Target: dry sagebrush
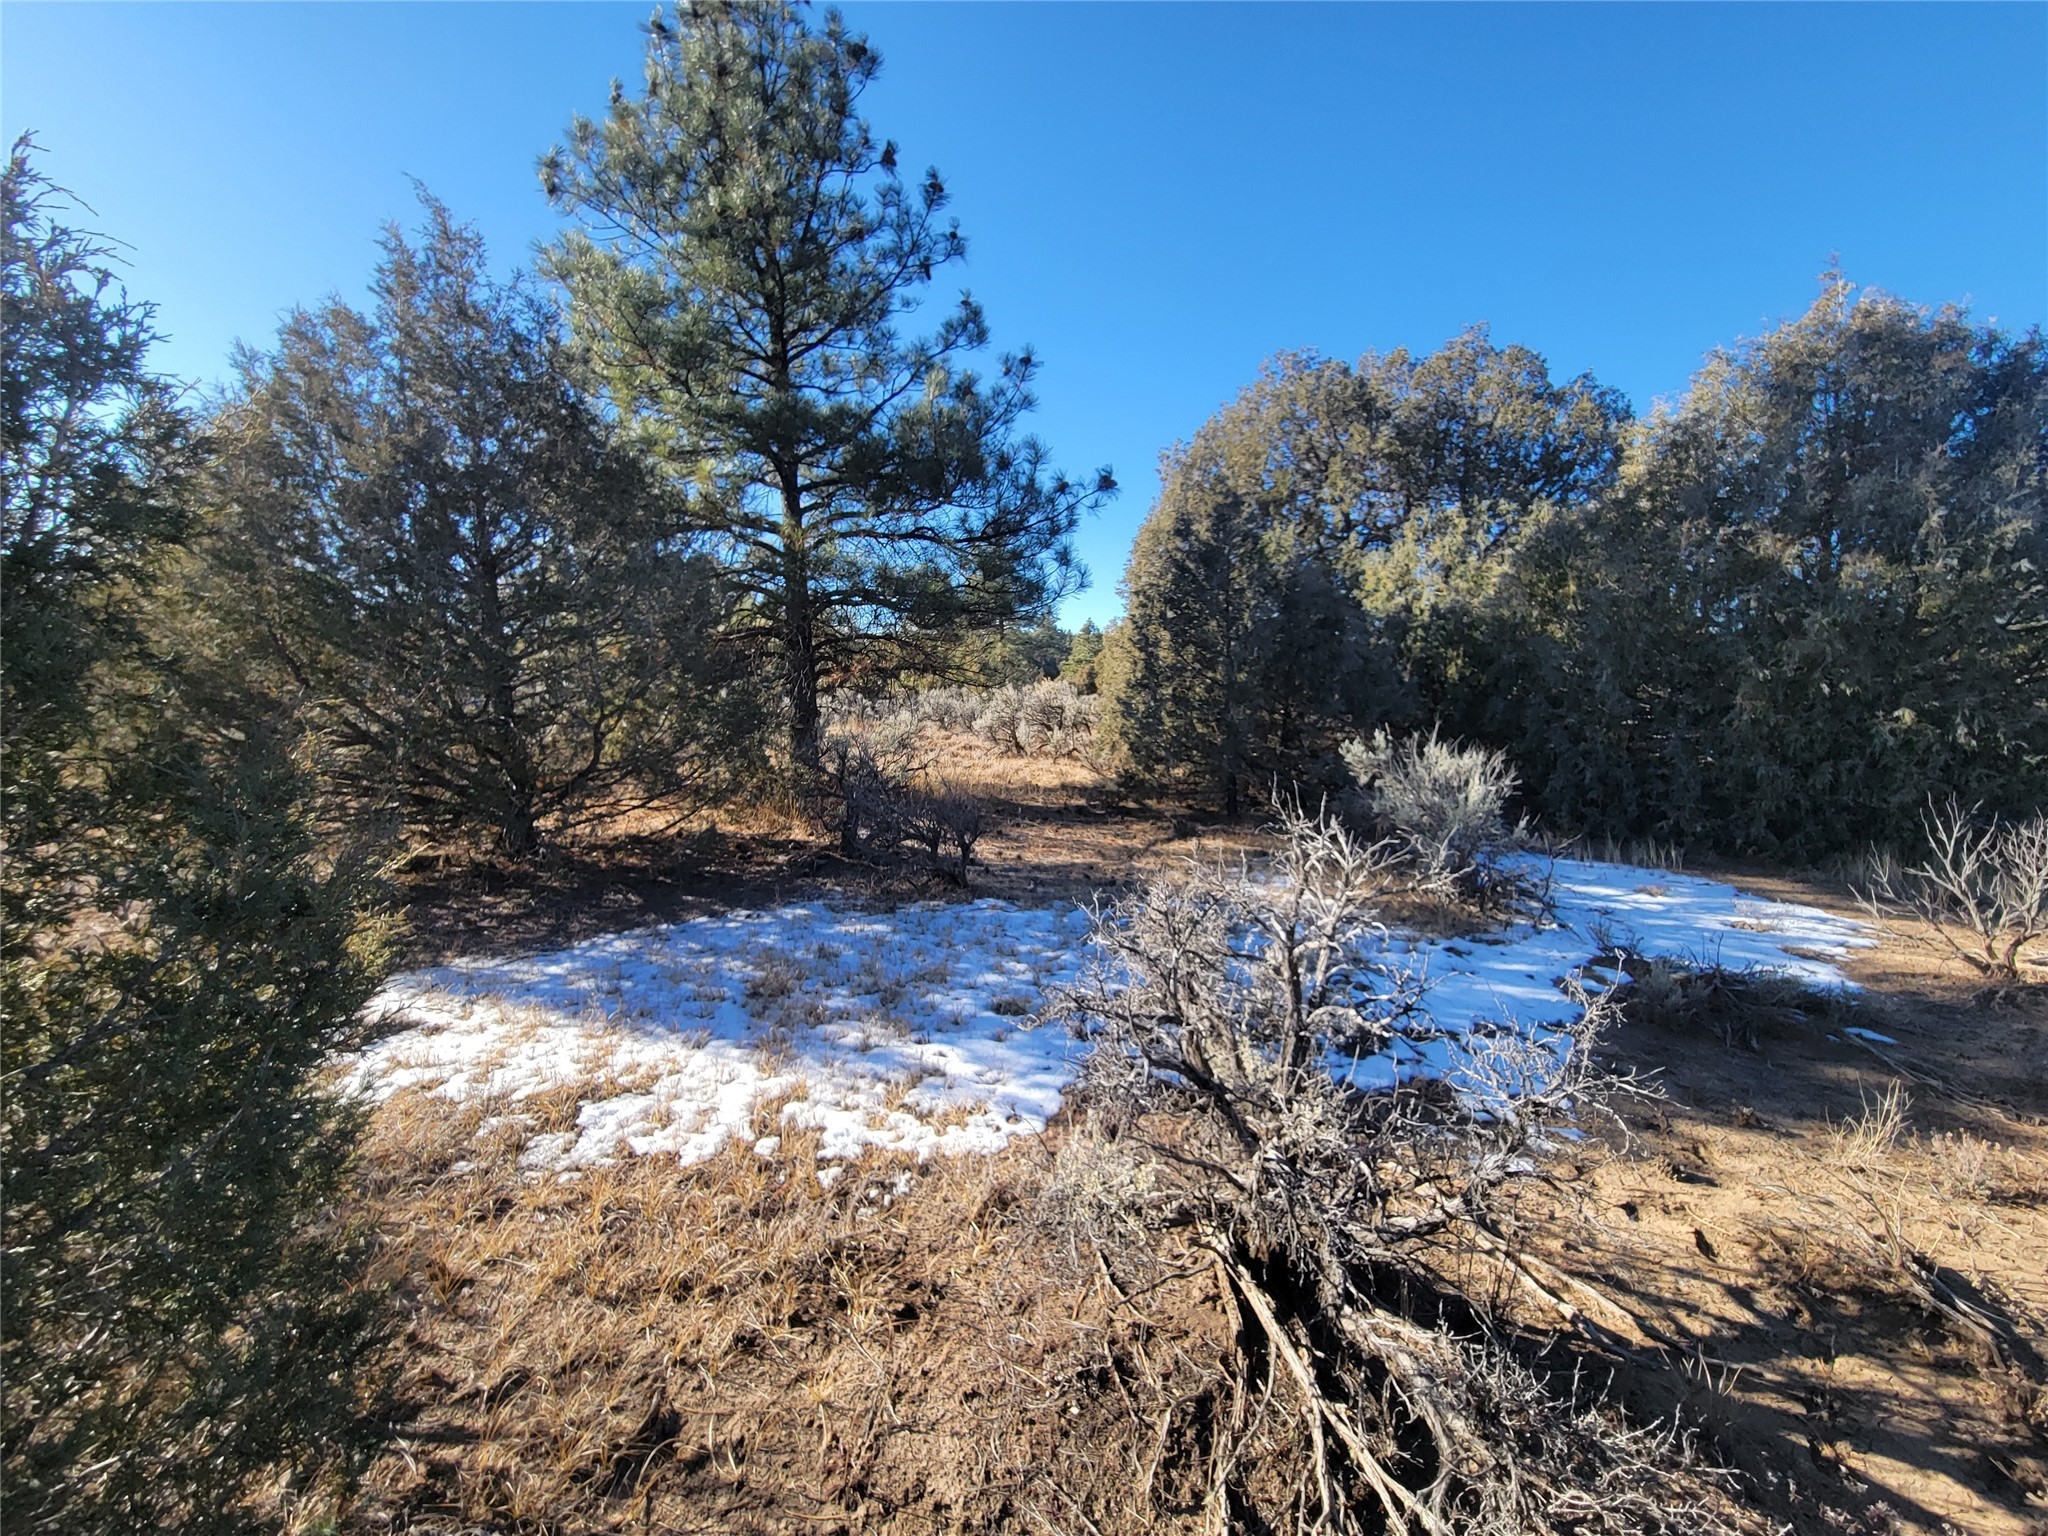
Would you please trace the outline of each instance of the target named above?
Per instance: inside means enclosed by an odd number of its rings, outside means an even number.
[[[1093,745],[1100,700],[1062,679],[1048,679],[1025,685],[1010,684],[987,690],[948,686],[877,698],[841,691],[821,701],[827,720],[835,725],[910,734],[926,727],[975,736],[993,750],[1009,756],[1064,757],[1085,755]]]
[[[1888,931],[1927,943],[1996,982],[2019,982],[2036,946],[2048,944],[2048,814],[2016,822],[1993,818],[1987,822],[1952,798],[1945,804],[1931,803],[1923,815],[1926,848],[1922,863],[1902,868],[1889,859],[1875,859],[1857,896],[1867,911]]]
[[[1468,901],[1488,911],[1540,903],[1541,894],[1506,858],[1524,845],[1526,828],[1509,826],[1505,810],[1520,781],[1503,752],[1441,739],[1436,732],[1396,739],[1381,729],[1371,739],[1346,742],[1340,752],[1372,817],[1402,851],[1420,889],[1446,899]]]
[[[1237,1419],[1251,1425],[1279,1415],[1298,1429],[1300,1476],[1280,1506],[1235,1479],[1229,1457],[1219,1457],[1210,1503],[1217,1523],[1332,1532],[1696,1531],[1739,1528],[1720,1495],[1677,1437],[1630,1429],[1609,1409],[1553,1392],[1510,1348],[1486,1309],[1440,1278],[1478,1254],[1534,1283],[1492,1210],[1504,1185],[1537,1174],[1547,1146],[1625,1084],[1601,1072],[1591,1057],[1602,1008],[1590,1002],[1580,1023],[1538,1036],[1510,1030],[1451,1041],[1451,1076],[1363,1094],[1345,1083],[1361,1059],[1399,1037],[1418,1043],[1442,1039],[1414,1005],[1416,985],[1375,960],[1373,901],[1402,853],[1392,842],[1364,844],[1330,816],[1281,806],[1274,867],[1262,878],[1197,867],[1103,912],[1094,935],[1104,957],[1053,1012],[1095,1042],[1083,1076],[1089,1131],[1071,1140],[1046,1200],[1057,1220],[1142,1269],[1171,1233],[1216,1269],[1239,1309],[1246,1348]]]

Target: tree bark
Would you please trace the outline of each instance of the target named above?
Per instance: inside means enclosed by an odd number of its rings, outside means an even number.
[[[783,514],[781,531],[783,548],[785,688],[790,709],[790,742],[793,758],[800,767],[816,771],[822,764],[819,698],[819,670],[801,491],[793,470],[782,473]]]

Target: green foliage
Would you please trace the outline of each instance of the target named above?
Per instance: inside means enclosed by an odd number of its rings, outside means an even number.
[[[1620,400],[1586,378],[1553,384],[1540,357],[1470,330],[1430,357],[1369,356],[1355,366],[1284,356],[1169,464],[1168,485],[1131,558],[1128,623],[1099,660],[1116,732],[1141,778],[1229,783],[1249,771],[1288,771],[1268,720],[1288,708],[1327,720],[1347,653],[1326,637],[1353,632],[1398,656],[1399,687],[1378,678],[1358,691],[1387,722],[1424,721],[1507,752],[1525,773],[1528,799],[1562,827],[1812,858],[1879,841],[1911,842],[1930,785],[2021,817],[2048,798],[2048,359],[2039,335],[2015,338],[1834,281],[1807,316],[1710,360],[1678,408],[1632,430]],[[1289,612],[1281,594],[1306,571],[1337,581],[1362,617],[1337,625],[1330,609]],[[1314,640],[1277,667],[1265,635]]]
[[[1091,620],[1085,620],[1079,630],[1070,637],[1067,652],[1060,665],[1058,675],[1085,693],[1099,692],[1098,664],[1104,644],[1103,631]]]
[[[58,221],[55,205],[63,198],[31,164],[32,141],[26,135],[13,146],[0,192],[5,229],[0,254],[0,304],[7,344],[0,351],[0,581],[5,587],[6,657],[0,672],[0,722],[13,799],[62,794],[46,755],[78,732],[86,707],[85,679],[98,661],[135,643],[129,589],[153,549],[185,525],[179,490],[194,463],[189,423],[175,405],[176,390],[143,367],[152,332],[153,309],[120,293],[103,243]],[[34,812],[55,821],[57,805],[44,801]]]
[[[2048,800],[2048,354],[2037,335],[2016,339],[1972,324],[1957,310],[1926,311],[1834,280],[1806,316],[1710,360],[1676,410],[1645,428],[1618,488],[1584,516],[1528,541],[1491,611],[1493,657],[1483,676],[1489,734],[1508,745],[1554,817],[1599,832],[1646,834],[1786,857],[1819,857],[1874,841],[1910,844],[1930,785],[2020,816]]]
[[[11,1527],[87,1532],[246,1530],[259,1523],[245,1500],[256,1483],[290,1469],[302,1489],[345,1469],[365,1424],[353,1369],[372,1319],[327,1211],[350,1147],[350,1115],[314,1087],[318,1066],[356,1027],[382,958],[368,867],[317,849],[289,742],[266,730],[248,704],[148,649],[156,574],[182,526],[191,441],[166,385],[145,371],[151,314],[121,293],[102,245],[59,222],[58,195],[29,163],[27,141],[17,145],[4,176],[5,536],[0,642],[7,652],[0,987],[6,1287],[0,1294],[0,1452]]]
[[[541,170],[553,202],[585,223],[552,252],[551,267],[572,292],[575,324],[614,394],[685,489],[681,525],[711,538],[746,602],[726,635],[780,675],[796,760],[818,765],[820,687],[867,684],[900,670],[938,676],[962,633],[1041,615],[1081,578],[1068,540],[1078,514],[1113,487],[1106,472],[1082,486],[1050,470],[1042,444],[1018,433],[1038,364],[1028,351],[1001,359],[998,377],[986,381],[963,365],[989,338],[982,311],[968,296],[920,340],[897,332],[937,270],[965,256],[936,171],[906,187],[893,144],[878,144],[856,109],[881,60],[834,12],[814,29],[791,3],[695,4],[651,23],[644,92],[618,92],[603,123],[578,118]]]
[[[337,302],[287,318],[274,353],[241,357],[242,391],[222,415],[215,578],[233,595],[220,604],[253,650],[273,657],[323,732],[325,778],[359,806],[397,799],[407,822],[435,831],[485,831],[506,855],[532,854],[543,829],[634,798],[706,787],[733,758],[741,694],[710,672],[706,635],[728,603],[716,569],[677,536],[671,501],[572,377],[555,312],[520,283],[492,280],[480,239],[429,198],[420,242],[389,229],[375,280],[374,317]]]
[[[1603,495],[1615,480],[1629,413],[1623,398],[1586,376],[1557,384],[1540,354],[1518,345],[1496,346],[1485,326],[1475,326],[1419,361],[1402,352],[1364,358],[1357,369],[1364,406],[1344,429],[1364,511],[1341,511],[1335,530],[1352,550],[1357,592],[1378,621],[1399,637],[1403,672],[1415,690],[1420,716],[1472,735],[1480,730],[1473,684],[1491,658],[1486,631],[1492,591],[1528,533],[1548,520],[1572,517]]]
[[[1525,528],[1594,497],[1612,478],[1626,407],[1587,377],[1555,385],[1541,357],[1521,347],[1495,347],[1484,327],[1473,327],[1430,356],[1368,355],[1355,367],[1305,354],[1283,355],[1167,464],[1166,490],[1135,547],[1127,579],[1129,621],[1100,666],[1116,736],[1139,780],[1157,785],[1195,778],[1233,807],[1248,776],[1329,774],[1335,736],[1347,727],[1408,719],[1461,718],[1472,679],[1487,662],[1481,624],[1487,597]]]
[[[1072,645],[1072,637],[1048,616],[1020,623],[998,623],[994,628],[967,632],[948,651],[939,655],[939,669],[921,676],[936,682],[965,680],[984,686],[1025,686],[1058,676]]]
[[[1124,577],[1125,619],[1105,640],[1098,666],[1111,742],[1134,781],[1148,788],[1185,787],[1233,814],[1267,775],[1288,778],[1324,771],[1338,731],[1382,713],[1393,697],[1392,677],[1361,611],[1269,483],[1244,468],[1248,455],[1262,448],[1255,390],[1166,460],[1159,503],[1140,529]]]

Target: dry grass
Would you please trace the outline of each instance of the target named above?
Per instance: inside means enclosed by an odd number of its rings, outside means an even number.
[[[1032,1220],[1029,1195],[1043,1175],[1031,1152],[917,1165],[877,1154],[850,1165],[826,1189],[815,1175],[815,1136],[781,1126],[777,1105],[762,1105],[757,1130],[783,1138],[773,1158],[736,1148],[696,1168],[640,1158],[562,1178],[522,1170],[518,1131],[477,1141],[481,1111],[409,1094],[379,1109],[363,1162],[361,1205],[381,1236],[374,1282],[390,1287],[402,1324],[387,1361],[404,1408],[395,1436],[342,1524],[351,1530],[679,1531],[1099,1529],[1103,1532],[1192,1529],[1228,1327],[1206,1271],[1160,1282],[1140,1303],[1123,1300],[1090,1256],[1060,1251]]]

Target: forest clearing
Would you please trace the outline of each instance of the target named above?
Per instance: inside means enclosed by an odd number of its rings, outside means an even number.
[[[1076,1124],[1058,1099],[1081,1045],[1030,1014],[1082,964],[1086,901],[1191,861],[1257,859],[1268,842],[1254,819],[1197,823],[1119,803],[1113,781],[948,735],[929,754],[988,798],[996,820],[971,889],[853,866],[773,821],[696,838],[698,853],[658,869],[627,842],[570,856],[581,877],[509,922],[528,953],[509,963],[481,932],[434,940],[428,978],[498,1007],[494,1060],[443,997],[424,1021],[400,995],[359,1196],[408,1319],[391,1362],[418,1417],[371,1473],[366,1528],[462,1530],[496,1518],[567,1530],[1213,1530],[1212,1463],[1236,1405],[1230,1342],[1244,1326],[1214,1266],[1188,1247],[1137,1255],[1111,1230],[1076,1239],[1044,1211]],[[1624,1128],[1557,1144],[1501,1216],[1527,1274],[1482,1251],[1442,1254],[1447,1273],[1553,1379],[1577,1376],[1651,1422],[1680,1422],[1732,1476],[1716,1529],[2029,1532],[2041,1494],[2039,1353],[2048,1312],[2048,1068],[2038,1000],[2016,1013],[1972,1007],[1968,983],[1872,924],[1843,887],[1721,866],[1703,872],[1578,863],[1534,958],[1457,912],[1408,909],[1438,985],[1437,1013],[1561,1018],[1576,1005],[1542,973],[1596,958],[1587,923],[1604,915],[1643,953],[1746,972],[1775,959],[1803,990],[1747,1005],[1756,1048],[1725,1044],[1710,1007],[1620,1012],[1601,1048],[1653,1075],[1657,1097],[1624,1107]],[[676,1067],[713,1047],[752,1056],[692,1107],[703,1079]],[[803,1108],[845,1060],[858,1063],[865,1099],[839,1087],[821,1114]],[[1029,1066],[977,1087],[977,1045],[1007,1059],[1024,1043]],[[539,949],[582,928],[581,904],[622,938]],[[1990,1332],[1931,1301],[1922,1270],[1986,1320]],[[1265,1425],[1266,1475],[1302,1448]],[[671,1056],[651,1044],[667,1029],[716,1037]],[[638,978],[665,966],[691,978],[644,990]],[[718,892],[761,903],[736,924]],[[868,1112],[864,1134],[846,1135],[847,1107]],[[432,901],[460,900],[424,875]]]
[[[853,17],[791,0],[681,0],[633,26],[616,7],[264,7],[122,11],[135,46],[106,54],[68,10],[7,0],[6,109],[48,113],[76,154],[11,121],[0,216],[0,1524],[39,1536],[1047,1533],[1052,1536],[2041,1536],[2048,1531],[2048,337],[2048,75],[2048,11],[1631,7],[901,7],[903,90]],[[997,251],[984,308],[948,181],[870,125],[870,109],[967,158]],[[1881,272],[2022,305],[1920,304],[1799,253],[1844,227]],[[1568,230],[1501,146],[1536,144],[1603,187]],[[1895,71],[1960,70],[1916,117],[1841,62],[1861,48]],[[1804,181],[1783,149],[1848,113],[1863,137]],[[990,310],[1054,329],[1070,372],[995,327]],[[1717,57],[1748,107],[1703,113],[1694,77]],[[1243,196],[1181,205],[1211,159]],[[113,189],[111,235],[69,169]],[[168,88],[163,121],[108,137]],[[481,204],[459,213],[408,155]],[[164,144],[223,146],[164,172]]]

